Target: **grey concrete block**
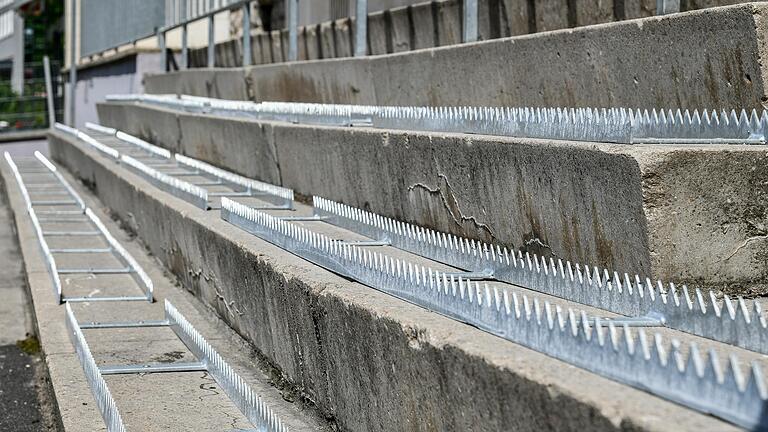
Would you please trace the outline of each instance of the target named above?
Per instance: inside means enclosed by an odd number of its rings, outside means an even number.
[[[385,12],[385,19],[389,28],[388,34],[390,39],[388,43],[388,53],[398,53],[412,50],[411,42],[413,38],[408,6],[399,8],[395,8]]]
[[[435,25],[438,30],[438,46],[444,46],[458,44],[462,42],[462,24],[461,9],[458,2],[450,1],[435,1],[434,6]]]
[[[433,6],[431,2],[416,4],[410,7],[410,17],[413,31],[412,40],[413,45],[411,49],[421,49],[430,48],[438,46],[437,41],[437,35],[435,25],[433,18]]]
[[[341,431],[460,430],[665,430],[673,418],[677,430],[734,430],[724,423],[569,366],[457,322],[403,302],[330,273],[243,232],[219,219],[215,212],[204,212],[164,193],[110,161],[62,135],[51,135],[54,158],[91,183],[112,213],[143,238],[150,250],[178,277],[184,287],[213,308],[233,328],[247,339],[280,377],[286,393],[308,399]]]
[[[297,49],[298,47],[297,55],[297,59],[300,61],[308,60],[307,45],[306,35],[305,33],[306,27],[299,27],[297,33]]]
[[[575,14],[576,21],[575,26],[581,26],[611,22],[615,20],[614,15],[614,0],[577,0],[573,3],[576,9]]]
[[[501,25],[502,37],[506,37],[527,34],[529,33],[531,11],[528,10],[534,6],[526,0],[500,0],[499,5],[501,12]]]
[[[535,0],[535,4],[536,32],[542,32],[569,28],[568,15],[569,10],[568,5],[568,0]]]
[[[334,21],[333,26],[335,57],[351,57],[353,54],[353,32],[350,18],[343,18]]]
[[[632,19],[652,17],[656,14],[656,0],[624,0],[623,5],[624,15],[623,19]]]
[[[284,36],[282,31],[275,30],[270,32],[270,39],[272,54],[273,62],[278,63],[283,62],[287,60],[287,47],[285,43],[287,40],[287,33],[284,38]]]
[[[273,58],[271,42],[271,35],[266,32],[260,32],[257,36],[257,40],[260,47],[260,51],[262,58],[262,64],[270,64],[274,62]]]
[[[383,12],[370,13],[368,17],[368,34],[369,54],[374,55],[387,54],[388,36],[387,23]]]
[[[321,42],[320,46],[321,48],[322,58],[327,59],[336,58],[336,53],[334,31],[332,22],[325,22],[320,24],[320,38]]]
[[[257,65],[264,64],[263,55],[261,51],[261,46],[259,42],[259,32],[252,32],[250,44],[251,44],[251,60],[253,65]]]
[[[160,119],[171,112],[161,109],[119,104],[99,105],[101,122],[139,134],[150,129],[169,129],[155,134],[172,142],[155,141],[158,145],[171,146],[178,135],[184,149],[191,157],[199,157],[259,178],[266,174],[247,168],[264,166],[264,160],[276,155],[281,184],[307,196],[314,194],[413,223],[522,250],[694,286],[745,294],[768,292],[768,240],[764,222],[768,217],[768,146],[669,146],[619,145],[384,131],[360,128],[333,128],[264,123],[272,133],[261,133],[255,124],[247,136],[230,132],[242,127],[240,120],[210,119],[179,113],[180,122],[195,130],[191,138],[173,128],[177,125]],[[240,156],[253,154],[256,147],[258,160],[232,160],[228,153]],[[199,142],[214,146],[216,150],[199,148]]]
[[[650,18],[644,20],[592,26],[563,31],[456,46],[449,49],[422,50],[393,56],[352,59],[342,65],[331,61],[309,62],[288,66],[265,66],[261,69],[248,69],[252,83],[260,89],[254,95],[268,94],[271,100],[325,101],[390,105],[423,105],[590,106],[601,107],[624,106],[643,108],[762,108],[768,97],[765,83],[767,70],[764,64],[764,35],[768,30],[761,16],[768,12],[768,5],[760,2],[742,5]],[[173,80],[151,76],[146,79],[151,92],[175,93],[180,85]],[[222,97],[238,99],[243,93],[233,93]],[[446,11],[441,2],[436,6],[439,15]],[[263,90],[276,82],[280,83],[279,87]],[[350,94],[350,81],[358,91]],[[164,85],[154,85],[153,80],[163,81]]]
[[[319,25],[314,25],[312,26],[306,26],[304,34],[305,39],[306,51],[306,56],[308,60],[317,60],[322,58],[321,43],[320,36],[320,32]]]

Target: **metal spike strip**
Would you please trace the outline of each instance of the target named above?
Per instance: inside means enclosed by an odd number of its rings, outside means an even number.
[[[77,129],[71,127],[61,123],[56,122],[54,125],[54,128],[68,134],[75,136],[77,136]]]
[[[148,166],[141,162],[127,155],[122,155],[121,162],[126,166],[149,181],[157,187],[177,197],[205,210],[209,209],[208,202],[208,193],[205,189],[165,174]]]
[[[244,188],[249,192],[254,191],[264,193],[272,196],[280,200],[276,204],[284,205],[289,209],[293,208],[294,194],[293,190],[247,178],[221,169],[201,161],[178,154],[174,155],[175,159],[179,164],[195,170],[200,171],[218,178],[224,182],[234,186]]]
[[[136,146],[152,154],[166,159],[170,159],[172,155],[170,151],[152,144],[121,131],[117,131],[115,135],[116,138],[122,141]]]
[[[206,367],[209,373],[243,414],[259,431],[270,432],[285,432],[289,430],[261,398],[232,368],[191,324],[167,299],[165,305],[165,315],[172,329],[188,348]]]
[[[57,303],[62,303],[62,286],[56,263],[48,245],[44,237],[42,228],[40,224],[30,198],[28,191],[19,171],[17,166],[8,152],[4,152],[4,156],[7,162],[10,167],[25,202],[26,208],[36,234],[39,245],[45,261],[52,284]]]
[[[592,327],[584,314],[555,305],[502,289],[448,276],[432,269],[338,241],[223,197],[221,218],[303,258],[389,294],[450,317],[473,325],[488,332],[600,375],[652,393],[697,410],[712,414],[743,427],[754,428],[767,428],[768,424],[761,413],[768,396],[760,367],[754,362],[747,378],[743,376],[735,358],[731,358],[725,370],[721,367],[717,354],[713,351],[703,356],[692,343],[687,364],[681,361],[683,354],[680,343],[664,344],[659,334],[652,334],[653,344],[642,328],[638,328],[634,336],[627,325],[619,330],[611,321],[605,326],[598,317]]]
[[[90,136],[81,131],[76,130],[75,136],[80,140],[93,147],[100,152],[115,160],[119,160],[120,156],[119,152],[116,150],[103,144]]]
[[[67,317],[66,321],[70,338],[85,374],[86,379],[109,432],[125,432],[125,428],[119,410],[103,377],[92,355],[86,340],[74,315],[69,302],[65,305]]]
[[[85,214],[98,230],[105,238],[114,251],[119,255],[127,266],[132,269],[137,279],[138,279],[149,302],[153,302],[153,283],[151,279],[142,267],[135,259],[108,230],[94,212],[90,208],[86,208]]]
[[[90,122],[86,122],[85,125],[86,128],[106,135],[115,135],[118,131],[114,128],[104,126],[94,123]]]
[[[43,155],[39,151],[35,151],[34,156],[51,172],[67,191],[70,197],[76,201],[78,207],[80,207],[81,211],[85,211],[85,204],[79,195],[72,187],[69,183],[58,171],[56,167]]]
[[[717,301],[713,292],[703,292],[697,288],[692,295],[685,285],[678,291],[673,283],[665,285],[658,281],[656,286],[647,278],[634,277],[587,265],[572,264],[568,261],[546,259],[535,254],[517,252],[482,242],[459,237],[410,224],[318,197],[313,197],[314,214],[323,217],[324,221],[379,241],[389,241],[393,246],[455,267],[474,272],[487,272],[495,279],[572,301],[632,317],[651,317],[659,319],[665,326],[696,335],[768,354],[768,327],[759,302],[753,302],[752,313],[741,296],[734,302],[726,295],[722,305]]]
[[[194,112],[313,124],[350,125],[361,124],[380,128],[493,135],[533,138],[600,142],[697,144],[708,143],[765,144],[768,130],[768,111],[725,110],[650,110],[619,108],[447,107],[401,107],[270,102],[258,103],[172,95],[109,95],[106,100],[143,102]]]

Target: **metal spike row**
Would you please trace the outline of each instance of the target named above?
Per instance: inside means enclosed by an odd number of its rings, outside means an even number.
[[[344,105],[274,102],[257,103],[175,95],[110,95],[106,99],[149,103],[192,112],[312,124],[347,125],[363,124],[381,128],[494,135],[549,139],[601,142],[632,143],[706,143],[765,144],[768,127],[768,112],[725,111],[647,110],[620,108],[544,108],[522,107],[507,108],[495,107],[413,107]]]
[[[92,355],[86,340],[76,319],[69,303],[66,303],[66,322],[70,338],[86,377],[100,412],[109,432],[125,432],[125,428],[119,410],[103,377]]]
[[[205,339],[191,324],[169,301],[165,299],[165,315],[172,329],[184,343],[187,347],[206,367],[209,373],[243,414],[259,431],[272,432],[287,432],[288,428],[284,425],[279,418],[260,397],[231,367]]]
[[[280,200],[279,204],[293,207],[294,194],[293,190],[247,178],[218,168],[214,166],[198,160],[178,154],[174,154],[175,160],[180,164],[193,169],[198,170],[218,178],[225,182],[238,187],[243,187],[250,191],[256,191],[268,194]]]
[[[165,174],[148,166],[141,162],[127,155],[122,155],[120,161],[126,166],[149,181],[157,187],[179,198],[189,202],[205,210],[209,209],[208,202],[208,192],[204,189],[190,183],[186,182]]]
[[[721,310],[713,293],[709,292],[709,307],[700,288],[695,290],[695,302],[690,298],[687,287],[683,287],[684,298],[675,293],[674,284],[662,285],[660,280],[655,288],[648,278],[644,283],[636,274],[633,279],[628,275],[611,272],[560,260],[547,260],[534,254],[511,251],[485,243],[455,236],[410,224],[318,197],[313,197],[314,214],[329,223],[379,241],[389,241],[393,246],[421,256],[472,272],[486,272],[492,275],[495,279],[572,301],[632,317],[654,317],[662,321],[665,326],[696,335],[768,354],[768,326],[762,316],[759,303],[755,302],[751,314],[743,299],[739,298],[740,308],[733,307],[729,299],[724,300],[725,314]]]
[[[618,332],[606,338],[607,329],[598,319],[592,327],[584,314],[576,321],[573,311],[564,312],[538,300],[504,290],[497,295],[486,285],[453,277],[425,267],[337,241],[223,197],[221,218],[305,259],[391,295],[472,325],[511,341],[595,373],[644,390],[692,408],[712,414],[741,426],[751,428],[768,428],[768,424],[761,414],[768,395],[759,367],[755,363],[748,378],[742,378],[731,366],[722,371],[717,354],[712,352],[705,358],[693,358],[694,363],[707,365],[704,372],[672,362],[659,334],[654,334],[654,344],[649,344],[644,329],[637,329],[638,337],[618,339]],[[691,356],[699,356],[698,351],[692,350]],[[623,335],[630,331],[625,326]]]
[[[85,125],[86,128],[102,134],[109,135],[113,135],[113,136],[117,133],[117,129],[100,125],[95,123],[90,122],[86,122]]]
[[[35,151],[34,155],[57,179],[67,191],[68,193],[76,202],[81,211],[85,211],[86,206],[85,204],[79,195],[69,183],[61,174],[53,164],[43,155],[39,151]]]
[[[133,270],[140,283],[143,287],[143,290],[149,302],[153,302],[153,282],[149,276],[135,259],[109,231],[93,211],[87,207],[85,214],[98,230],[105,238],[114,251],[124,260],[125,264]]]
[[[172,155],[170,151],[152,144],[126,133],[121,131],[117,131],[115,135],[116,138],[122,141],[136,146],[152,154],[166,159],[170,159]]]
[[[56,122],[54,125],[54,128],[68,134],[75,136],[77,136],[77,134],[78,130],[76,129],[61,123]]]
[[[119,160],[120,156],[119,152],[116,150],[103,144],[90,136],[81,131],[76,130],[75,136],[80,140],[91,146],[115,160]]]
[[[4,156],[11,169],[18,186],[24,199],[27,212],[30,217],[34,230],[50,276],[52,281],[52,285],[57,303],[62,303],[62,286],[56,263],[43,234],[43,231],[32,204],[28,191],[19,171],[17,166],[8,152],[4,152]]]

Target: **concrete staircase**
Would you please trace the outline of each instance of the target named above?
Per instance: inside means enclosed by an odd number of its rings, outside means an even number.
[[[106,209],[122,239],[138,238],[130,247],[158,280],[159,298],[173,298],[214,341],[217,348],[295,430],[396,431],[463,430],[738,430],[734,424],[553,358],[387,294],[316,265],[222,220],[217,205],[207,211],[170,194],[73,135],[54,130],[49,136],[51,157],[74,178],[89,203]],[[295,215],[310,215],[311,196],[320,196],[401,221],[508,248],[714,291],[719,295],[763,298],[768,290],[768,145],[693,144],[635,145],[300,124],[194,113],[144,103],[110,102],[98,104],[100,122],[163,148],[257,180],[295,190]],[[763,61],[765,3],[749,3],[672,15],[489,40],[474,44],[429,49],[361,58],[329,59],[239,68],[189,70],[145,77],[147,92],[184,94],[237,100],[402,105],[573,106],[706,109],[761,108],[767,99]],[[94,407],[83,405],[90,395],[64,331],[55,325],[64,313],[48,299],[50,291],[29,225],[21,216],[22,202],[5,167],[1,171],[14,209],[43,346],[66,430],[91,430],[101,424]],[[183,421],[219,429],[223,420],[199,405],[188,406],[188,419],[174,411],[182,403],[152,387],[142,399],[131,398],[137,381],[116,382],[118,404],[135,430],[172,429]],[[763,354],[660,326],[664,339],[681,341],[686,359],[691,345],[767,365]],[[78,312],[95,320],[135,314],[133,309],[85,309]],[[545,295],[552,302],[600,316],[603,311]],[[548,30],[543,2],[536,2],[535,30]],[[101,354],[118,358],[126,347],[108,345]],[[322,233],[344,239],[351,233],[333,226]],[[430,261],[401,251],[399,256],[422,263]],[[94,135],[108,147],[116,141]],[[405,10],[412,18],[418,7]]]

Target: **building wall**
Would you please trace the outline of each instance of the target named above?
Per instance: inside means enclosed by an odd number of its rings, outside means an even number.
[[[11,11],[0,16],[0,60],[12,60],[11,84],[13,89],[20,94],[23,92],[24,49],[24,23],[22,18],[16,13]]]
[[[83,128],[86,122],[98,122],[98,116],[96,110],[96,103],[104,102],[107,95],[112,94],[143,93],[144,89],[142,78],[145,73],[161,73],[159,53],[139,53],[134,56],[130,56],[117,61],[85,69],[79,71],[75,93],[75,127]]]

